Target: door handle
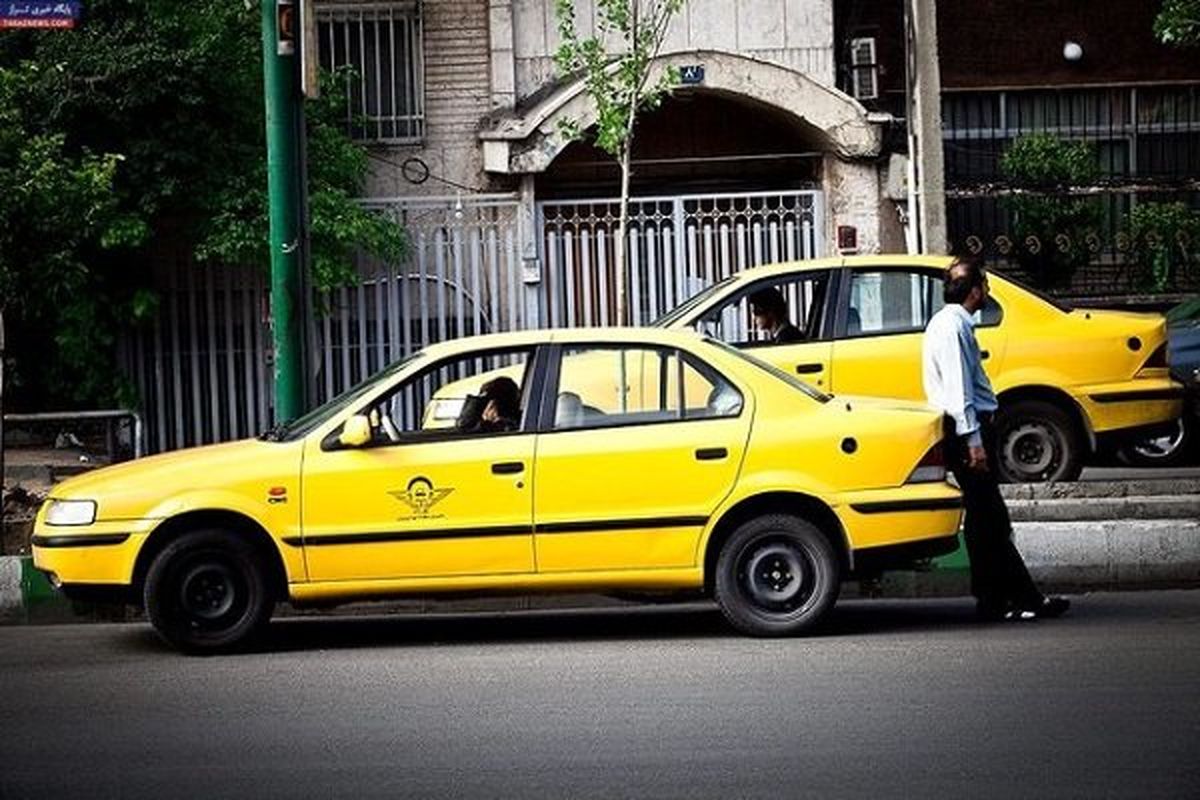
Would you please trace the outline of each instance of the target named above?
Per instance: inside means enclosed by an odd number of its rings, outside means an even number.
[[[795,371],[799,374],[811,374],[821,372],[823,371],[823,364],[819,363],[810,363],[806,364],[798,364]]]
[[[726,458],[728,454],[727,448],[721,447],[713,447],[711,448],[700,448],[695,451],[695,458],[700,461],[711,460],[718,460]]]
[[[491,470],[493,474],[502,475],[523,473],[524,467],[523,462],[499,462],[491,464]]]
[[[988,350],[982,350],[980,356],[981,354],[981,360],[986,360],[989,358],[990,354]]]

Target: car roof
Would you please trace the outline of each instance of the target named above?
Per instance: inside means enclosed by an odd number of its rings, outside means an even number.
[[[661,344],[671,346],[684,346],[704,340],[704,335],[690,329],[675,330],[644,327],[583,327],[569,328],[541,329],[469,336],[428,345],[423,351],[427,357],[438,358],[462,352],[549,344],[625,343]]]
[[[948,256],[893,254],[870,254],[772,263],[750,268],[734,274],[739,282],[752,281],[781,274],[789,274],[843,267],[848,268],[862,267],[901,268],[919,266],[943,269],[949,265],[953,259]]]

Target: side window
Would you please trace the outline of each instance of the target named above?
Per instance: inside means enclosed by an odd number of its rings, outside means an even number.
[[[743,401],[741,393],[720,375],[710,368],[684,355],[682,367],[683,399],[684,416],[689,419],[696,418],[723,417],[736,416],[741,412]]]
[[[932,273],[887,270],[883,271],[861,271],[853,273],[851,279],[849,305],[846,315],[846,337],[905,332],[922,331],[934,313],[943,306],[941,277]]]
[[[632,347],[583,347],[563,349],[553,424],[556,430],[641,424],[689,418],[735,415],[741,411],[742,399],[740,393],[712,370],[671,349]]]
[[[528,377],[532,360],[532,350],[510,350],[467,355],[443,360],[404,382],[362,412],[368,416],[376,443],[387,443],[449,435],[487,435],[519,430],[528,400]]]
[[[819,339],[829,280],[828,272],[814,272],[792,276],[785,276],[773,281],[760,281],[730,299],[723,305],[712,310],[700,320],[700,330],[723,342],[737,346],[749,346],[777,343],[789,343]],[[757,306],[765,304],[774,306],[772,315],[756,315]],[[779,332],[787,326],[786,331],[782,336]]]
[[[989,327],[999,325],[1003,318],[1003,312],[1002,308],[994,298],[989,296],[983,308],[975,312],[974,316],[975,322],[978,327]]]

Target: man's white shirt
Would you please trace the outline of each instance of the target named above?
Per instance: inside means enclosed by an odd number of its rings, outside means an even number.
[[[995,412],[998,406],[994,391],[984,370],[971,316],[960,304],[950,303],[934,314],[926,328],[922,349],[923,383],[927,402],[953,418],[957,435],[967,436],[970,447],[982,445],[978,412]]]

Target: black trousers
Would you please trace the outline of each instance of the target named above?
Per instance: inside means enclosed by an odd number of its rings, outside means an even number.
[[[982,422],[982,437],[988,460],[988,469],[985,473],[968,468],[968,449],[966,439],[956,434],[953,421],[947,416],[945,442],[947,463],[963,492],[965,511],[963,528],[970,566],[972,593],[984,610],[1003,610],[1009,608],[1036,609],[1043,600],[1043,595],[1033,581],[1022,558],[1012,540],[1012,527],[1006,504],[1000,492],[995,470],[998,454],[994,446],[996,441],[990,419]]]

